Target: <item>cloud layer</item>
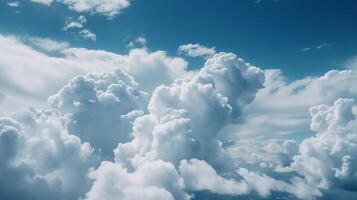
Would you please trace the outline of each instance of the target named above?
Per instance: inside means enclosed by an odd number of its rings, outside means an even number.
[[[0,123],[0,196],[9,199],[123,199],[127,200],[152,199],[199,199],[201,192],[222,199],[226,197],[312,199],[324,198],[334,194],[337,199],[356,192],[356,169],[355,155],[357,151],[355,88],[356,72],[352,70],[331,71],[320,77],[309,77],[288,83],[279,70],[262,70],[251,65],[233,53],[213,52],[207,57],[203,67],[195,71],[187,71],[188,62],[182,58],[170,56],[164,51],[149,51],[146,46],[139,49],[130,49],[126,56],[104,51],[62,46],[47,38],[33,38],[29,40],[8,36],[0,36],[0,52],[6,56],[0,59],[1,83],[0,103],[2,107],[15,111],[19,104],[25,107],[35,102],[41,102],[43,109],[31,107],[12,113],[3,111]],[[285,139],[280,136],[294,132],[309,131],[311,136],[299,140]],[[57,53],[57,57],[49,56],[48,52]],[[57,47],[43,50],[42,46]]]

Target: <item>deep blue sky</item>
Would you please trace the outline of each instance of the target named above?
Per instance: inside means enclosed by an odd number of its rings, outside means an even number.
[[[144,36],[148,41],[148,47],[152,50],[162,49],[168,51],[171,55],[175,55],[178,46],[187,43],[199,43],[210,47],[215,46],[218,51],[232,51],[253,64],[263,68],[280,68],[291,79],[300,78],[307,75],[319,75],[330,69],[343,65],[346,60],[357,55],[357,1],[351,0],[281,0],[277,1],[267,0],[257,3],[253,0],[134,0],[129,8],[110,21],[103,16],[84,14],[87,19],[86,27],[94,32],[97,36],[97,42],[83,40],[70,33],[61,30],[67,17],[77,17],[81,14],[69,10],[66,6],[56,3],[50,7],[25,1],[20,1],[19,14],[5,4],[6,0],[1,0],[0,9],[0,34],[26,35],[52,38],[58,40],[69,41],[73,46],[107,50],[125,54],[128,50],[126,46],[129,42],[139,36]],[[316,49],[316,47],[324,43],[330,44],[327,48]],[[308,47],[312,49],[303,53],[301,50]]]

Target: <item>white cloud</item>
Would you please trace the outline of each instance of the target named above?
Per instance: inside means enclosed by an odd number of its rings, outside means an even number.
[[[72,10],[80,13],[85,12],[103,15],[109,18],[112,18],[119,14],[126,8],[130,6],[130,1],[128,0],[56,0],[56,2],[61,3],[67,6]],[[53,0],[31,0],[32,2],[44,4],[49,6],[55,1]]]
[[[319,44],[321,45],[316,46],[316,49],[322,49],[330,47],[332,44],[328,43],[324,42],[326,43]]]
[[[70,48],[63,51],[67,59],[77,62],[84,63],[90,63],[96,66],[110,66],[112,69],[119,68],[131,75],[139,85],[139,89],[150,93],[158,86],[162,84],[170,85],[176,78],[182,78],[190,73],[186,71],[187,63],[183,58],[168,56],[165,51],[161,51],[149,52],[146,48],[140,49],[131,49],[128,55],[122,55],[100,50],[90,50],[82,48]]]
[[[257,91],[262,85],[264,78],[261,70],[249,65],[231,53],[220,53],[215,55],[207,61],[204,67],[196,74],[193,77],[175,81],[171,86],[160,86],[156,88],[152,95],[148,108],[149,114],[143,116],[136,119],[133,126],[133,133],[134,139],[128,143],[120,144],[115,151],[117,161],[127,163],[130,167],[130,162],[138,162],[142,159],[162,159],[173,163],[177,166],[182,159],[196,158],[207,161],[210,165],[222,169],[226,166],[231,167],[227,163],[227,156],[221,147],[219,136],[219,131],[231,121],[239,116],[242,109],[253,100]]]
[[[124,199],[128,198],[127,191],[137,191],[145,186],[150,188],[159,186],[167,191],[176,199],[189,199],[188,195],[182,191],[189,190],[197,191],[206,190],[220,194],[237,194],[248,193],[247,184],[222,177],[218,173],[233,170],[232,161],[221,147],[219,136],[220,129],[239,116],[243,107],[254,99],[255,94],[262,85],[264,79],[262,70],[249,65],[232,53],[219,53],[210,58],[202,69],[189,78],[179,79],[169,86],[158,86],[152,94],[147,114],[136,118],[133,125],[133,140],[126,143],[120,143],[115,151],[115,162],[103,162],[101,167],[93,171],[94,185],[86,196],[90,199],[109,194],[106,198],[110,199],[118,196]],[[164,168],[157,167],[158,163],[170,166],[172,171],[169,176]],[[165,194],[164,199],[171,199],[167,193],[160,193],[160,197]],[[202,176],[196,174],[198,170],[205,172]],[[180,175],[176,172],[175,167],[179,167]],[[149,165],[151,170],[144,171]],[[181,161],[185,159],[191,161]],[[176,183],[173,188],[172,183]]]
[[[250,189],[248,185],[244,180],[239,182],[233,179],[228,179],[218,175],[214,168],[204,161],[202,160],[192,159],[188,161],[186,160],[182,160],[179,167],[179,171],[183,178],[188,189],[195,191],[203,191],[207,190],[213,193],[219,194],[240,195],[249,193]]]
[[[227,147],[230,154],[236,161],[239,166],[251,167],[258,168],[263,168],[260,170],[269,170],[282,172],[283,171],[292,171],[289,167],[292,161],[292,157],[298,153],[299,143],[293,140],[271,139],[267,140],[265,139],[261,140],[257,139],[252,139],[248,140],[237,140],[231,147]]]
[[[300,50],[303,52],[305,52],[313,50],[313,49],[318,50],[324,49],[329,47],[333,45],[329,43],[324,42],[326,43],[323,43],[319,45],[318,45],[315,47],[307,47]]]
[[[79,29],[83,28],[83,26],[86,22],[86,18],[82,15],[77,18],[79,19],[73,20],[72,18],[68,18],[65,23],[63,30],[74,29]]]
[[[54,0],[31,0],[31,2],[43,4],[49,6],[51,5]]]
[[[3,199],[22,199],[26,198],[33,199],[49,198],[54,199],[75,199],[81,196],[89,187],[86,177],[87,172],[91,166],[96,166],[99,160],[97,156],[93,155],[93,150],[88,143],[82,143],[79,138],[69,134],[63,125],[63,119],[55,112],[48,110],[42,111],[31,109],[17,116],[17,121],[7,118],[0,118],[0,157],[2,161],[0,169],[0,193]]]
[[[0,106],[1,113],[4,114],[30,105],[45,106],[47,97],[55,93],[69,80],[75,76],[81,74],[97,72],[107,72],[119,68],[130,74],[139,84],[139,89],[151,93],[159,84],[169,84],[176,78],[183,77],[185,74],[187,62],[181,58],[168,56],[164,51],[149,52],[145,49],[134,49],[129,52],[129,55],[122,55],[100,50],[90,50],[82,48],[68,48],[61,51],[64,57],[52,57],[35,50],[31,47],[24,44],[21,39],[9,36],[4,36],[0,35],[0,52],[3,56],[0,60],[0,88],[3,95],[2,102]]]
[[[69,43],[67,42],[61,42],[53,40],[49,38],[48,38],[30,37],[29,40],[33,46],[40,48],[41,50],[48,51],[60,51],[69,48]]]
[[[168,56],[165,51],[158,51],[151,53],[145,49],[134,49],[130,50],[127,60],[126,65],[123,65],[123,69],[134,77],[139,83],[139,87],[143,90],[152,92],[155,88],[161,84],[165,84],[168,85],[173,82],[177,78],[182,78],[186,74],[187,62],[181,58]]]
[[[312,49],[308,47],[306,48],[304,48],[300,51],[305,52],[310,51]]]
[[[69,17],[66,21],[63,28],[64,31],[70,31],[78,35],[84,39],[87,40],[96,41],[96,34],[86,28],[84,28],[84,24],[86,23],[86,18],[82,15],[81,15],[76,19],[72,19],[74,18]]]
[[[357,97],[357,89],[353,86],[357,84],[357,72],[350,70],[332,70],[319,77],[308,77],[290,82],[286,81],[280,70],[265,70],[266,77],[265,88],[259,91],[254,101],[248,105],[244,112],[244,123],[227,128],[227,131],[231,131],[233,135],[235,135],[240,138],[267,138],[296,133],[310,132],[309,124],[310,118],[308,110],[312,106],[322,104],[331,104],[338,98],[353,98]]]
[[[141,36],[139,37],[135,40],[138,44],[145,46],[147,41],[146,40],[143,36]]]
[[[357,188],[355,184],[357,180],[357,164],[355,158],[357,151],[356,117],[354,99],[339,99],[330,107],[323,105],[312,107],[310,111],[312,117],[311,124],[311,129],[317,132],[316,136],[305,139],[300,145],[299,154],[294,157],[294,162],[292,163],[292,167],[303,176],[311,184],[323,189],[340,188],[351,191],[357,191]]]
[[[19,7],[20,5],[20,3],[15,1],[13,2],[8,2],[7,5],[11,7]]]
[[[238,173],[250,187],[258,192],[260,196],[264,197],[268,197],[272,191],[279,192],[284,192],[289,193],[295,195],[299,199],[314,199],[317,197],[321,197],[322,193],[317,189],[315,187],[305,183],[301,178],[295,177],[292,178],[289,183],[279,180],[273,178],[263,174],[259,174],[251,172],[244,168],[239,168]]]
[[[96,35],[89,30],[88,29],[84,29],[80,31],[79,30],[79,35],[85,39],[85,40],[89,40],[96,41]]]
[[[139,37],[135,39],[136,40],[130,42],[127,46],[127,47],[132,48],[134,48],[136,46],[146,46],[147,41],[145,37],[141,36],[139,36]]]
[[[0,50],[2,57],[0,60],[0,88],[5,96],[5,100],[1,106],[3,112],[19,109],[24,106],[34,104],[38,105],[52,93],[53,93],[65,83],[68,79],[76,74],[83,73],[86,69],[76,63],[59,58],[50,57],[31,48],[22,43],[17,38],[11,37],[0,36]],[[88,71],[90,66],[88,66]]]
[[[232,53],[215,53],[208,58],[202,69],[195,71],[187,71],[187,62],[181,58],[168,56],[165,51],[150,52],[147,48],[131,49],[127,56],[100,50],[64,47],[60,51],[61,57],[53,57],[37,51],[14,37],[0,36],[0,73],[2,107],[14,110],[20,105],[29,105],[33,100],[42,101],[55,92],[48,102],[52,110],[38,110],[34,109],[0,120],[0,180],[10,184],[0,184],[0,195],[15,198],[29,197],[34,199],[50,197],[61,199],[76,199],[80,198],[95,199],[190,199],[196,192],[205,191],[216,194],[241,195],[256,191],[259,196],[266,197],[277,192],[303,199],[313,199],[322,195],[326,188],[355,191],[356,175],[356,165],[353,157],[356,153],[356,121],[354,117],[356,108],[351,100],[338,100],[333,107],[321,106],[312,108],[312,129],[318,132],[316,136],[307,139],[301,144],[297,156],[297,143],[293,141],[273,140],[241,140],[245,137],[274,136],[298,130],[308,130],[308,107],[323,102],[334,102],[337,97],[355,98],[357,90],[354,86],[357,74],[353,70],[331,71],[320,77],[309,77],[288,83],[278,70],[266,70],[264,80],[264,72],[241,59]],[[226,146],[233,133],[240,140],[227,152]],[[14,105],[14,99],[21,103]],[[91,167],[89,177],[85,176]]]
[[[180,54],[184,54],[191,57],[205,57],[210,56],[216,53],[215,49],[214,48],[210,48],[197,44],[187,44],[179,46],[178,51]]]
[[[148,94],[138,90],[138,85],[131,76],[118,69],[114,72],[97,74],[90,74],[85,76],[81,75],[74,78],[57,93],[49,98],[49,103],[63,113],[68,114],[66,124],[69,131],[82,139],[83,141],[88,142],[94,147],[102,150],[104,156],[109,157],[113,157],[113,149],[117,146],[118,142],[128,142],[131,138],[130,132],[132,121],[138,116],[143,114],[143,109],[145,109],[148,102]]]
[[[90,200],[105,199],[111,200],[112,199],[135,200],[147,199],[150,200],[173,200],[175,199],[186,200],[190,199],[188,194],[184,192],[185,186],[182,179],[177,172],[174,166],[170,163],[159,161],[152,161],[139,166],[134,172],[130,172],[126,169],[117,164],[109,162],[102,162],[101,166],[96,170],[90,173],[89,177],[95,180],[91,190],[86,194],[86,199]]]

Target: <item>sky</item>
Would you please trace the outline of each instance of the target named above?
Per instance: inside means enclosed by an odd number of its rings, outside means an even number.
[[[59,199],[188,200],[276,199],[329,200],[339,199],[354,200],[357,195],[357,70],[357,2],[350,0],[210,0],[206,1],[172,0],[0,0],[0,199]]]
[[[140,36],[144,36],[149,41],[148,46],[154,50],[163,49],[174,55],[179,45],[187,43],[197,43],[211,47],[215,47],[221,51],[235,52],[255,65],[265,68],[281,68],[285,74],[293,79],[309,75],[320,75],[327,70],[339,67],[345,67],[345,62],[356,54],[355,44],[357,40],[355,36],[356,28],[355,24],[356,12],[356,2],[352,0],[346,0],[342,3],[336,0],[298,1],[285,0],[281,1],[265,0],[258,2],[251,0],[197,1],[190,1],[176,0],[165,2],[159,0],[147,1],[131,1],[130,8],[124,9],[120,15],[110,20],[106,17],[87,13],[80,13],[70,10],[63,4],[54,2],[51,7],[24,1],[16,9],[12,9],[4,3],[1,4],[0,31],[5,34],[28,35],[32,36],[47,37],[63,41],[69,41],[73,46],[100,49],[121,53],[127,52],[126,44]],[[95,33],[97,37],[96,42],[85,41],[68,32],[62,30],[64,23],[68,17],[76,18],[81,14],[87,17],[86,27]]]

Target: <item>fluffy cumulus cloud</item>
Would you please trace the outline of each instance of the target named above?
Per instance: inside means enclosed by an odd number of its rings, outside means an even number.
[[[148,101],[156,85],[169,84],[176,78],[185,75],[186,62],[182,59],[167,56],[163,51],[151,53],[144,49],[132,49],[129,54],[124,56],[102,51],[94,51],[83,49],[67,48],[61,51],[64,57],[52,57],[37,51],[25,44],[18,38],[2,36],[2,52],[10,57],[6,59],[1,59],[1,64],[4,75],[1,80],[8,84],[2,84],[4,91],[1,96],[1,100],[9,98],[9,93],[6,88],[12,91],[16,87],[21,92],[25,90],[22,95],[30,97],[37,92],[44,96],[51,92],[52,83],[65,81],[69,77],[88,72],[109,71],[101,73],[96,73],[76,76],[54,95],[49,98],[49,103],[53,110],[38,110],[32,109],[23,113],[15,115],[14,119],[8,118],[1,118],[1,157],[3,161],[1,169],[1,196],[10,199],[23,198],[38,199],[43,198],[76,199],[84,195],[89,189],[90,180],[86,179],[89,167],[98,167],[98,161],[109,158],[118,142],[128,142],[131,138],[130,131],[133,120],[146,112]],[[142,166],[135,174],[128,173],[128,184],[140,176],[144,180],[151,169],[160,168],[147,183],[136,183],[146,189],[145,195],[152,196],[153,200],[159,195],[164,195],[168,198],[184,199],[189,197],[183,190],[184,186],[182,180],[171,163],[159,162]],[[22,66],[29,72],[24,78],[33,84],[26,84],[26,80],[16,79],[16,75]],[[161,78],[150,84],[149,79],[142,74],[142,70],[156,77],[156,72],[162,73]],[[135,185],[126,189],[128,199],[135,194]],[[165,171],[172,177],[167,179],[160,178],[161,173]],[[38,86],[32,79],[31,72],[39,78]],[[174,180],[177,180],[169,188],[163,185]],[[70,70],[68,74],[64,73],[66,69]],[[157,186],[151,186],[156,180]],[[139,90],[143,87],[147,92]],[[65,70],[59,73],[58,69]],[[141,82],[136,82],[134,77]],[[93,172],[90,177],[95,177]],[[11,181],[16,187],[11,186]],[[26,105],[32,104],[28,101]],[[137,199],[143,197],[138,195]]]
[[[200,45],[201,44],[187,44],[179,46],[178,51],[180,54],[184,54],[191,57],[207,57],[212,55],[216,53],[215,49]]]
[[[111,162],[102,162],[100,166],[97,170],[91,172],[89,176],[95,181],[91,190],[86,194],[87,200],[108,199],[139,200],[143,199],[158,200],[166,200],[183,199],[181,200],[189,199],[189,195],[184,190],[185,186],[183,180],[178,173],[173,165],[170,163],[159,160],[156,161],[148,162],[138,167],[134,172],[130,172],[119,164],[115,164]]]
[[[137,89],[138,85],[130,75],[118,69],[114,72],[109,73],[82,75],[74,78],[56,94],[49,98],[49,103],[63,113],[67,115],[67,126],[69,131],[77,135],[85,141],[89,142],[98,149],[102,150],[105,155],[111,156],[113,150],[119,142],[129,141],[130,137],[130,132],[132,121],[146,109],[148,94]]]
[[[205,67],[192,77],[176,81],[170,86],[161,86],[157,87],[153,94],[148,107],[149,114],[143,116],[134,121],[133,130],[134,139],[130,143],[120,144],[116,150],[116,157],[118,161],[133,161],[142,159],[161,159],[177,164],[183,159],[197,158],[207,160],[212,164],[220,165],[225,159],[224,153],[220,145],[219,134],[220,129],[237,117],[238,117],[243,107],[253,99],[257,90],[261,87],[264,79],[262,71],[259,69],[248,65],[242,60],[236,57],[234,54],[220,53],[215,56],[206,62]]]
[[[300,145],[299,154],[295,156],[292,165],[294,169],[306,178],[308,182],[317,186],[322,189],[337,188],[353,191],[357,190],[356,184],[357,180],[357,164],[355,158],[357,151],[357,140],[355,110],[355,104],[353,99],[339,99],[330,107],[323,105],[310,108],[311,117],[312,115],[311,126],[312,130],[316,131],[316,136],[304,140]]]
[[[182,176],[186,189],[195,191],[208,190],[214,193],[223,194],[233,194],[246,193],[248,189],[247,184],[237,182],[231,179],[220,176],[214,167],[221,171],[229,171],[231,160],[222,147],[219,137],[221,128],[240,116],[243,107],[253,100],[257,90],[261,88],[264,80],[263,72],[259,69],[249,65],[231,53],[219,53],[206,62],[205,66],[196,74],[189,78],[178,80],[169,86],[160,86],[155,89],[148,106],[148,114],[139,117],[134,121],[132,134],[134,138],[129,143],[120,143],[115,151],[115,163],[105,163],[106,167],[117,169],[124,168],[133,174],[140,173],[143,167],[157,163],[169,163],[176,170],[180,168],[179,172]],[[103,179],[107,179],[112,176],[105,175],[104,168],[101,167],[94,171],[94,184],[87,196],[102,194],[107,187],[101,187]],[[165,181],[159,184],[176,199],[184,199],[188,198],[187,194],[178,198],[176,192],[172,193],[171,182]],[[136,182],[133,180],[124,187],[118,187],[115,191],[122,194],[126,187],[130,188],[135,187]],[[156,188],[156,182],[152,181],[148,186]],[[197,174],[200,167],[206,172]],[[161,177],[166,175],[153,173]],[[206,178],[210,183],[204,183]],[[198,182],[203,185],[194,185]],[[191,174],[196,175],[191,178]],[[219,188],[214,188],[219,185]]]
[[[165,51],[150,52],[146,47],[130,49],[127,55],[121,55],[101,50],[91,50],[83,48],[72,48],[68,44],[60,47],[50,39],[34,38],[27,44],[24,39],[8,36],[0,36],[0,52],[3,56],[0,60],[0,106],[14,111],[21,105],[26,106],[36,102],[47,109],[32,108],[13,113],[1,111],[1,115],[11,116],[0,119],[0,196],[6,199],[122,199],[126,200],[155,199],[173,200],[206,199],[202,194],[214,195],[218,199],[229,196],[302,199],[328,198],[332,194],[338,199],[333,191],[353,196],[356,192],[356,167],[355,156],[357,152],[356,121],[357,107],[354,102],[357,92],[353,84],[357,79],[355,70],[331,71],[320,77],[309,77],[288,83],[279,70],[262,70],[249,64],[232,53],[219,53],[211,52],[202,68],[195,71],[187,71],[187,61],[181,58],[169,56]],[[311,131],[314,136],[299,140],[285,139],[279,136],[296,131]],[[54,48],[41,51],[41,44],[51,44]],[[57,57],[47,55],[48,51],[57,52]],[[311,117],[311,128],[307,127]]]
[[[86,179],[86,174],[90,167],[97,165],[99,160],[97,156],[93,155],[93,150],[90,144],[81,142],[80,138],[69,134],[65,129],[63,119],[55,112],[47,110],[42,111],[31,109],[17,116],[17,119],[5,118],[0,118],[0,156],[1,160],[0,177],[0,193],[2,198],[7,199],[73,199],[77,198],[85,192],[89,186],[88,182]]]

